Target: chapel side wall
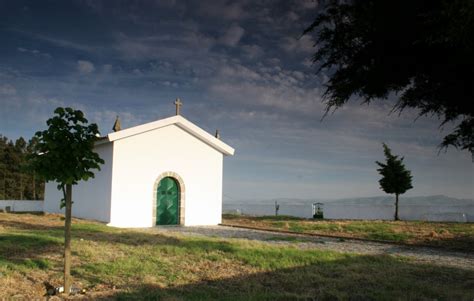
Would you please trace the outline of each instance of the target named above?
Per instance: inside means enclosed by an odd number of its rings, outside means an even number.
[[[184,221],[185,225],[216,225],[221,222],[222,204],[222,165],[223,157],[221,153],[187,132],[175,125],[170,125],[165,127],[123,139],[114,141],[114,163],[112,193],[112,215],[110,225],[120,227],[150,227],[155,225],[153,218],[154,185],[158,177],[166,172],[172,172],[178,174],[184,182],[185,188],[185,216]]]
[[[90,178],[87,182],[81,181],[72,187],[72,213],[73,217],[83,218],[105,222],[110,222],[110,208],[111,192],[112,174],[113,152],[113,143],[106,143],[96,146],[94,149],[105,162],[101,167],[100,171],[94,170],[95,178]],[[62,192],[58,190],[56,182],[47,182],[45,188],[44,211],[48,213],[64,213],[64,209],[60,209],[59,201],[63,198]]]

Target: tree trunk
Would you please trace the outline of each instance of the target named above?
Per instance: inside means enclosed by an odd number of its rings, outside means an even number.
[[[33,185],[32,189],[33,199],[34,200],[38,199],[36,197],[36,181],[35,172],[33,172],[32,179]]]
[[[397,222],[399,220],[398,209],[399,198],[399,194],[396,194],[395,209],[395,214],[394,218]]]
[[[65,213],[65,237],[64,260],[64,294],[69,295],[71,283],[70,271],[71,265],[71,220],[72,198],[72,184],[66,184]]]
[[[20,191],[20,200],[23,200],[23,177],[21,172],[19,173]]]
[[[5,200],[7,199],[6,192],[6,170],[4,170],[3,185],[3,199]]]

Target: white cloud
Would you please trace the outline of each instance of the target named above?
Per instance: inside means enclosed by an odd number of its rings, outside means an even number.
[[[0,95],[2,95],[11,96],[16,95],[17,91],[16,88],[9,84],[1,84],[0,87]]]
[[[283,38],[282,40],[281,47],[287,52],[293,52],[291,53],[297,52],[310,53],[315,51],[316,50],[314,46],[315,42],[312,37],[308,35],[305,35],[300,38],[288,37]]]
[[[82,74],[88,74],[92,73],[95,69],[95,68],[94,64],[89,61],[83,60],[78,60],[77,63],[77,70]]]
[[[113,67],[111,64],[104,64],[102,67],[103,72],[108,73],[112,71]]]
[[[324,111],[321,102],[321,93],[319,89],[315,88],[302,88],[299,79],[302,75],[289,70],[283,70],[279,67],[263,67],[252,69],[239,64],[227,64],[220,68],[214,80],[208,87],[209,91],[215,98],[232,103],[240,103],[248,107],[266,107],[272,110],[278,110],[282,112],[309,115],[318,114],[318,119]]]
[[[229,28],[219,40],[219,42],[223,44],[228,46],[232,46],[232,47],[237,45],[243,36],[245,32],[245,30],[241,27],[235,24]]]
[[[161,82],[162,85],[169,87],[177,88],[179,85],[178,83],[174,82],[166,81]]]
[[[252,59],[257,58],[263,55],[264,52],[263,52],[262,48],[256,45],[244,45],[243,47],[242,45],[242,50],[243,50],[246,56]]]
[[[243,18],[245,14],[241,3],[225,3],[225,1],[219,1],[212,0],[208,1],[199,1],[198,12],[202,15],[212,17],[217,19],[232,20],[239,20]]]
[[[64,39],[49,36],[30,32],[24,31],[23,30],[11,29],[11,31],[25,35],[38,40],[47,42],[55,46],[65,48],[72,49],[89,52],[94,52],[98,50],[98,48]],[[19,47],[25,49],[27,48],[21,47]],[[17,49],[20,51],[22,50]]]
[[[188,31],[179,35],[159,34],[161,35],[152,35],[141,37],[131,37],[121,33],[116,36],[116,41],[115,50],[118,51],[122,58],[126,60],[173,59],[184,57],[195,56],[198,54],[207,54],[210,48],[214,46],[216,42],[214,38],[196,31]]]
[[[296,12],[290,11],[287,15],[288,20],[292,22],[297,21],[299,18],[298,14],[294,13]]]
[[[132,73],[135,75],[139,76],[143,75],[143,72],[138,68],[136,68],[132,70]]]
[[[304,9],[315,9],[318,5],[318,0],[300,0],[296,2]]]
[[[18,47],[17,49],[18,51],[26,54],[30,54],[36,56],[38,56],[46,58],[51,58],[51,55],[48,53],[42,52],[36,49],[30,49],[22,47]]]

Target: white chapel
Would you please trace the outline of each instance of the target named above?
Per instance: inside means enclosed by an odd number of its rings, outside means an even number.
[[[73,186],[73,202],[72,213],[74,217],[96,220],[104,222],[111,226],[120,227],[152,227],[156,225],[216,225],[221,222],[222,206],[223,158],[234,154],[234,149],[219,139],[219,135],[213,136],[180,115],[181,102],[177,98],[175,116],[121,130],[117,119],[113,132],[99,139],[95,145],[95,150],[105,162],[101,167],[101,171],[96,171],[93,179]],[[63,212],[59,207],[59,202],[62,197],[62,192],[58,191],[54,182],[46,185],[44,208],[45,212],[56,213]]]

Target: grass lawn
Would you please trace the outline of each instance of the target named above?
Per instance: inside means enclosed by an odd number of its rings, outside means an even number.
[[[280,247],[262,243],[243,240],[161,235],[148,230],[114,229],[95,222],[73,220],[73,275],[75,284],[87,289],[86,298],[105,300],[309,300],[472,300],[474,296],[474,270],[451,268],[417,263],[409,259],[389,256],[367,256],[312,250],[303,250],[292,246]],[[62,264],[63,221],[56,215],[8,214],[0,212],[0,300],[20,295],[27,300],[45,295],[45,282],[56,286],[61,284]]]
[[[419,244],[437,246],[467,251],[471,252],[474,251],[474,223],[454,223],[411,221],[385,221],[331,220],[316,220],[285,216],[267,216],[257,217],[227,214],[223,216],[223,223],[229,224],[279,230],[292,231],[298,233],[308,233],[360,238],[383,240],[413,244]]]

